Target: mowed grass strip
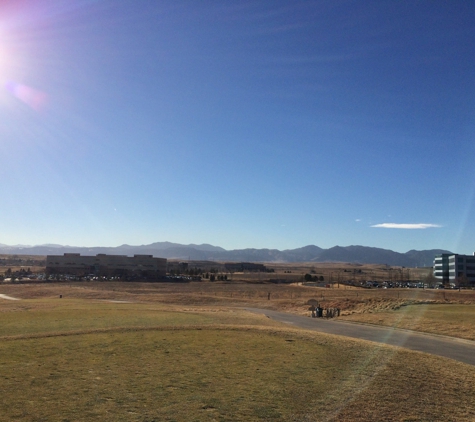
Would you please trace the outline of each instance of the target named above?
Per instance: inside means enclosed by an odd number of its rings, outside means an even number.
[[[0,343],[0,366],[1,380],[0,411],[3,420],[46,421],[202,421],[215,420],[230,421],[375,420],[474,420],[475,389],[473,382],[475,368],[448,360],[352,340],[346,341],[333,336],[264,327],[233,328],[229,327],[194,329],[177,327],[173,330],[98,333],[69,336],[16,340]]]
[[[350,371],[351,362],[328,352],[328,345],[311,343],[291,333],[273,333],[260,330],[195,330],[183,329],[172,331],[109,333],[8,342],[0,346],[3,391],[0,400],[0,412],[8,420],[177,420],[289,420],[305,414],[313,414],[314,408],[323,405],[335,407],[336,401],[332,394],[325,394],[328,388],[334,391],[342,381],[341,374]]]
[[[101,330],[113,328],[122,328],[139,327],[143,328],[161,326],[206,325],[217,324],[272,325],[278,325],[263,316],[255,316],[238,309],[231,309],[203,308],[199,309],[180,306],[171,306],[156,304],[120,303],[74,299],[43,299],[41,300],[23,300],[19,302],[12,302],[2,303],[0,310],[0,337],[15,336],[24,336],[54,333],[58,334],[63,332]]]

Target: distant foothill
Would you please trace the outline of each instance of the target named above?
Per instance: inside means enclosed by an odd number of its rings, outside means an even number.
[[[60,255],[66,253],[80,253],[81,255],[94,256],[98,254],[119,255],[131,256],[136,255],[151,255],[169,259],[188,260],[204,260],[226,262],[282,262],[287,263],[310,262],[341,262],[365,264],[384,264],[393,266],[416,267],[432,267],[435,254],[453,254],[449,251],[440,249],[424,250],[412,250],[402,253],[386,249],[355,245],[349,246],[335,246],[326,250],[314,245],[308,245],[300,248],[283,250],[273,249],[257,249],[251,248],[230,250],[226,250],[220,247],[207,244],[196,245],[194,244],[186,245],[168,242],[157,242],[152,244],[135,246],[126,244],[115,247],[77,247],[57,245],[17,246],[0,245],[0,254],[43,255]]]

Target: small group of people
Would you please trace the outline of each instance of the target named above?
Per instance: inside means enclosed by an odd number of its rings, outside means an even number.
[[[318,306],[319,305],[315,306],[312,305],[309,309],[312,313],[312,318],[319,318],[323,317],[328,319],[329,318],[339,317],[340,315],[340,308],[325,308],[325,309]]]
[[[325,316],[326,318],[330,318],[339,317],[340,315],[340,308],[327,308],[329,309],[325,309]]]

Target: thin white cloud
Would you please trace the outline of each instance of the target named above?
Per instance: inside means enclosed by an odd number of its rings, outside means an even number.
[[[418,223],[414,224],[398,223],[383,223],[381,224],[376,224],[371,226],[371,227],[380,228],[403,229],[421,229],[434,228],[438,228],[442,227],[442,226],[435,224]]]

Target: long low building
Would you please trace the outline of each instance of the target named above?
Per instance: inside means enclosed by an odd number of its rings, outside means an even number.
[[[228,262],[224,264],[226,271],[231,272],[265,272],[267,271],[267,267],[265,265],[257,263],[243,262]]]
[[[96,276],[128,276],[149,277],[158,278],[166,276],[167,266],[167,259],[163,258],[157,258],[152,255],[134,255],[132,258],[124,255],[116,255],[98,254],[95,256],[82,256],[78,253],[66,253],[63,255],[48,255],[46,261],[46,272],[50,274],[69,274],[81,276],[92,274]]]

